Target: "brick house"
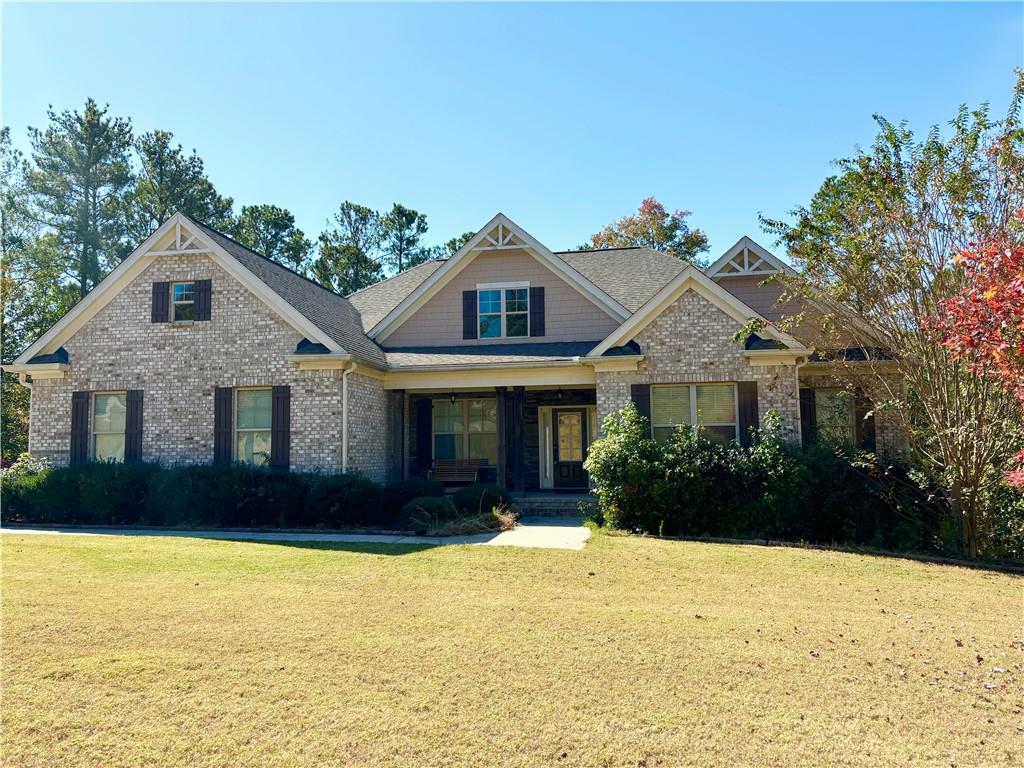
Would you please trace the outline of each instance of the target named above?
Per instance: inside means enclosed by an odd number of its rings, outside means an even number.
[[[789,267],[746,236],[704,271],[646,247],[554,253],[500,213],[450,258],[422,264],[345,298],[333,293],[179,213],[168,220],[9,367],[31,391],[29,452],[58,464],[103,459],[188,463],[244,461],[294,469],[359,470],[378,482],[424,473],[439,461],[471,461],[482,476],[518,492],[585,489],[588,480],[581,464],[606,415],[634,400],[660,440],[678,423],[700,423],[715,439],[744,441],[770,410],[779,412],[787,437],[799,443],[826,429],[844,440],[896,454],[901,444],[896,427],[869,414],[866,400],[842,396],[828,364],[815,361],[809,343],[779,329],[781,287],[763,280]],[[764,329],[741,345],[731,339],[751,317],[766,321]]]

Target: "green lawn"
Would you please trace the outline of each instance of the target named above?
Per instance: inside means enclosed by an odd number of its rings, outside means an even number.
[[[426,548],[248,543],[142,538],[3,535],[2,764],[12,766],[222,765],[782,766],[1018,766],[1024,764],[1024,580],[1007,575],[884,558],[792,549],[686,543],[599,536],[580,552],[481,547]]]

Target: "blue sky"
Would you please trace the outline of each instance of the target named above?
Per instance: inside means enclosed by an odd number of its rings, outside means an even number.
[[[342,199],[387,209],[396,200],[428,213],[432,243],[480,226],[500,209],[554,249],[575,247],[603,224],[635,209],[646,195],[693,212],[692,223],[708,232],[715,257],[745,233],[771,245],[757,225],[758,212],[777,217],[810,198],[837,159],[872,141],[874,111],[922,130],[949,121],[959,104],[990,101],[998,114],[1006,109],[1015,67],[1024,65],[1023,4],[586,4],[500,5],[204,4],[24,5],[5,3],[2,8],[2,117],[24,149],[26,126],[43,126],[47,106],[79,108],[88,95],[131,119],[137,131],[170,129],[184,146],[198,149],[217,188],[242,203],[274,203],[290,209],[313,238]]]

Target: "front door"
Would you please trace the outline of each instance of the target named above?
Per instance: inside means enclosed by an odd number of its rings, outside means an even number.
[[[586,488],[588,484],[587,474],[583,467],[583,463],[586,457],[587,433],[587,412],[585,408],[577,409],[559,409],[554,411],[553,447],[554,469],[553,484],[555,488]]]

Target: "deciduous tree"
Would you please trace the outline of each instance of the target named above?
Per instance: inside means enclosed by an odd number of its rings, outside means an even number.
[[[1006,120],[992,121],[985,106],[972,111],[962,107],[950,126],[948,139],[935,127],[919,141],[905,124],[894,124],[876,115],[879,132],[872,147],[838,162],[839,173],[827,179],[808,205],[792,212],[794,223],[764,220],[765,227],[778,235],[803,273],[794,288],[811,296],[821,314],[822,346],[854,348],[858,354],[840,356],[845,375],[876,395],[876,407],[895,413],[906,429],[917,464],[945,496],[966,553],[975,556],[989,516],[997,512],[989,502],[1022,434],[1017,407],[992,378],[975,376],[969,363],[936,341],[929,322],[964,285],[965,273],[957,257],[974,242],[1017,240],[1021,223],[1011,214],[1024,206],[1024,139],[1020,119],[1024,77],[1020,75]]]
[[[700,229],[691,229],[687,222],[690,211],[677,210],[671,213],[652,196],[643,200],[636,214],[623,217],[614,223],[606,226],[599,232],[591,236],[591,243],[593,248],[609,248],[635,246],[645,246],[671,254],[685,261],[695,261],[700,253],[706,252],[709,247],[708,239]]]

